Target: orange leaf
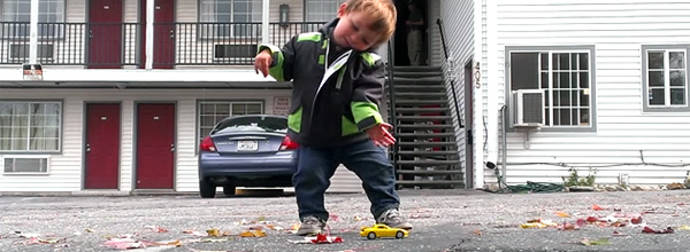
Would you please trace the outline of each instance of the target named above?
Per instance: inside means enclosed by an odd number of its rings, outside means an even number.
[[[565,218],[567,218],[571,216],[567,213],[562,211],[556,211],[555,214],[560,217]]]
[[[592,206],[592,210],[598,211],[603,210],[605,209],[596,204],[593,204]]]
[[[482,236],[482,234],[481,230],[477,229],[478,230],[474,230],[473,233],[478,236]]]

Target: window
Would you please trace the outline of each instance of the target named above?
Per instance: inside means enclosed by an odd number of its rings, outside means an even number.
[[[690,111],[688,104],[688,62],[690,59],[688,55],[688,49],[690,46],[642,46],[643,84],[643,93],[644,111],[648,112],[655,111]]]
[[[0,101],[0,152],[55,152],[60,150],[61,122],[61,102],[28,102]]]
[[[544,91],[544,128],[548,129],[589,130],[594,130],[594,106],[595,102],[593,74],[593,47],[578,48],[564,47],[541,48],[537,47],[506,47],[506,57],[509,61],[506,71],[506,78],[508,82],[506,97],[512,98],[511,94],[519,90]],[[506,104],[513,104],[512,101]]]
[[[213,101],[200,101],[199,103],[198,118],[199,140],[201,140],[208,135],[215,125],[223,119],[232,116],[255,114],[263,114],[263,103],[258,101],[254,102]]]
[[[337,10],[340,4],[344,0],[305,0],[305,22],[327,22],[335,18]]]
[[[0,6],[2,15],[1,22],[17,22],[26,23],[30,22],[30,4],[31,0],[2,0],[2,4]],[[39,23],[60,23],[64,22],[65,4],[65,0],[39,0]],[[29,29],[28,24],[11,24],[7,23],[3,25],[4,38],[12,37],[29,36]],[[38,36],[54,36],[60,29],[54,25],[40,27]]]
[[[257,37],[261,34],[259,22],[261,22],[262,8],[262,0],[199,0],[200,20],[201,23],[212,23],[210,24],[204,24],[199,28],[202,33],[202,37],[207,38],[216,37]]]
[[[29,158],[11,157],[7,157],[3,159],[4,163],[4,173],[47,173],[48,163],[48,158]]]

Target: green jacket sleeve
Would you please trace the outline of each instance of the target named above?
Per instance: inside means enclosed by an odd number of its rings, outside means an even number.
[[[269,74],[278,81],[291,81],[293,77],[293,66],[295,55],[295,49],[294,45],[297,37],[295,36],[288,42],[284,46],[282,50],[274,45],[266,44],[259,44],[257,54],[265,49],[269,49],[271,53],[272,57],[272,63],[269,69]]]
[[[362,61],[365,65],[361,75],[354,81],[352,101],[350,105],[355,122],[360,131],[366,130],[384,122],[379,111],[379,107],[383,94],[385,80],[384,69],[384,65],[380,57],[372,53],[362,53]]]

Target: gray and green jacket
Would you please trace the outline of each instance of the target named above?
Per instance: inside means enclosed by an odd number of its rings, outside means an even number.
[[[346,61],[342,60],[337,65],[339,57],[351,51],[337,52],[331,38],[331,33],[339,20],[335,19],[325,25],[317,32],[300,34],[294,37],[281,49],[271,45],[260,45],[258,50],[270,49],[273,60],[270,70],[270,75],[279,81],[293,81],[291,105],[288,118],[289,135],[300,144],[314,147],[337,146],[361,141],[368,138],[365,130],[383,122],[378,108],[383,94],[384,76],[384,65],[379,56],[372,52],[359,52],[352,50]],[[328,67],[335,71],[322,82]]]

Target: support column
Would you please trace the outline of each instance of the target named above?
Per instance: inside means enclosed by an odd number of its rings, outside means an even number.
[[[147,0],[146,3],[146,50],[145,52],[146,56],[145,69],[149,70],[153,68],[154,50],[154,26],[155,8],[154,10],[155,4],[155,0]]]
[[[269,10],[270,0],[263,0],[262,11],[262,40],[261,42],[264,44],[269,44],[269,14],[270,14]]]
[[[31,0],[30,5],[30,29],[29,54],[30,52],[29,59],[29,64],[38,64],[37,58],[38,38],[38,27],[39,5],[39,0]]]
[[[473,145],[474,163],[472,168],[474,172],[474,181],[473,188],[484,188],[484,129],[483,120],[484,122],[483,109],[484,98],[483,91],[483,85],[486,79],[486,73],[484,70],[484,53],[483,45],[484,39],[483,34],[484,28],[484,23],[482,7],[485,0],[474,0],[473,12],[474,18],[474,64],[473,71],[479,72],[474,74],[475,78],[472,83],[474,92],[473,111],[473,139]],[[479,76],[477,79],[477,73]]]

